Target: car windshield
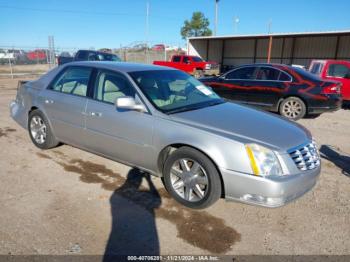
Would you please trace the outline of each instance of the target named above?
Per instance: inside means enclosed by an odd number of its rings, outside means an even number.
[[[111,54],[107,54],[108,53],[104,54],[98,54],[98,57],[100,61],[111,61],[120,62],[121,60],[117,55]]]
[[[202,62],[203,60],[199,57],[195,57],[197,56],[193,57],[192,58],[194,62]]]
[[[200,82],[191,76],[183,72],[175,70],[154,70],[150,71],[141,71],[128,73],[133,79],[145,95],[157,109],[165,113],[169,114],[193,110],[218,104],[224,103],[224,100],[222,99],[208,87],[205,86]]]

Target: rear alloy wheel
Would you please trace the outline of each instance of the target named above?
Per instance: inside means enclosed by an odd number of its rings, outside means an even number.
[[[182,147],[171,154],[166,161],[164,168],[164,179],[165,185],[168,191],[172,196],[176,200],[187,207],[199,209],[208,207],[219,199],[221,195],[221,179],[212,161],[200,152],[189,147]]]
[[[52,133],[49,124],[46,119],[44,115],[41,111],[37,110],[34,110],[29,114],[28,129],[30,137],[33,143],[38,147],[42,149],[47,149],[51,148],[56,147],[59,143],[55,138]]]
[[[294,120],[298,120],[304,117],[306,113],[306,108],[305,104],[300,98],[296,97],[289,97],[282,101],[282,102],[279,109],[279,113],[283,116],[289,119]]]
[[[32,117],[30,123],[30,129],[31,135],[37,144],[44,144],[46,139],[47,133],[46,134],[47,128],[47,127],[44,121],[40,116],[36,115]]]

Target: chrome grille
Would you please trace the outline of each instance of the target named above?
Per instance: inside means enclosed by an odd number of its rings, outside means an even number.
[[[304,171],[313,169],[319,166],[320,164],[320,159],[316,144],[312,142],[304,145],[302,145],[291,150],[289,150],[289,153],[294,162],[299,169]]]

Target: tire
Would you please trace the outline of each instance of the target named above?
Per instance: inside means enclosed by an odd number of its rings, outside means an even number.
[[[305,117],[305,118],[310,119],[315,119],[321,116],[321,114],[307,114]]]
[[[217,201],[221,196],[222,188],[220,175],[212,161],[206,156],[200,152],[190,147],[181,147],[175,151],[166,159],[163,172],[165,186],[170,195],[178,202],[187,207],[195,209],[202,209],[208,207]]]
[[[300,98],[296,97],[288,97],[282,101],[279,107],[279,114],[289,119],[294,121],[298,120],[302,118],[306,115],[306,106],[305,104]]]
[[[29,135],[34,145],[41,149],[48,149],[56,147],[59,143],[53,134],[49,124],[46,118],[43,113],[39,110],[34,110],[29,114],[28,123],[28,129]]]
[[[197,79],[201,77],[203,77],[204,73],[203,74],[203,70],[198,69],[194,69],[193,76]]]

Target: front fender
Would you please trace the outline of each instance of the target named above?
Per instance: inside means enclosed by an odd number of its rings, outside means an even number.
[[[246,152],[245,147],[243,143],[219,136],[203,130],[167,120],[160,120],[162,121],[157,121],[155,130],[157,130],[154,137],[154,143],[158,156],[161,154],[162,150],[171,145],[178,144],[183,144],[198,149],[207,155],[214,163],[217,167],[244,173],[250,173],[252,172]]]

